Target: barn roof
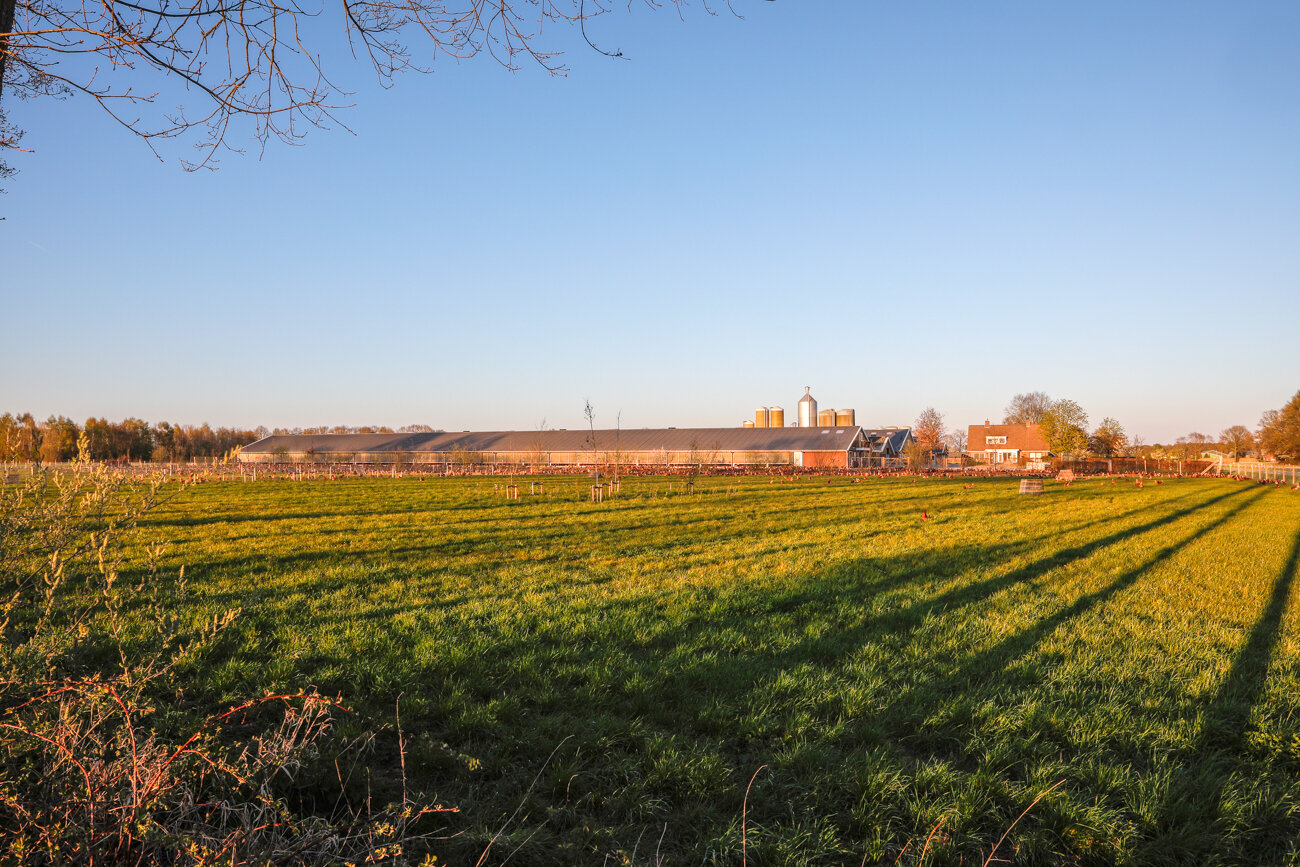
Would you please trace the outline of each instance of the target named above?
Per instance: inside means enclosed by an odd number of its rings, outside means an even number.
[[[594,449],[605,452],[616,451],[642,452],[665,449],[671,451],[848,451],[862,429],[856,426],[808,428],[688,428],[604,430],[575,430],[354,434],[271,435],[242,448],[244,454],[267,454],[442,453],[455,451],[478,452],[579,452]]]

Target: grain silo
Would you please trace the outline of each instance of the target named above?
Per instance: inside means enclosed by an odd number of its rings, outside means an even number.
[[[817,414],[817,427],[834,427],[836,423],[836,415],[834,409],[821,410]]]
[[[817,418],[818,414],[817,405],[817,401],[810,395],[810,387],[805,387],[805,395],[798,401],[798,426],[801,428],[813,427],[817,425]]]
[[[768,407],[758,407],[755,411],[755,419],[754,426],[758,428],[765,428],[769,427],[769,422]]]
[[[773,428],[781,428],[785,427],[784,416],[784,407],[774,406],[768,408],[769,414],[769,426]]]
[[[838,427],[851,427],[855,425],[855,410],[851,408],[847,409],[841,409],[836,411],[836,418],[835,425]]]
[[[743,420],[742,427],[746,429],[752,429],[756,427],[755,422],[750,420]]]

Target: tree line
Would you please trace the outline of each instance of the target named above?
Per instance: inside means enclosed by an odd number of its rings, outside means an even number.
[[[183,425],[166,422],[150,423],[134,417],[116,421],[92,417],[80,424],[65,416],[52,416],[41,422],[28,413],[0,415],[0,461],[50,463],[70,461],[78,455],[79,441],[84,434],[90,458],[99,461],[131,461],[186,462],[198,459],[220,458],[266,434],[266,428],[247,430],[224,427],[212,428],[209,424]]]
[[[41,422],[28,413],[0,415],[0,461],[54,463],[69,461],[77,456],[80,436],[85,435],[91,460],[179,462],[226,457],[236,449],[269,434],[435,433],[437,429],[421,424],[398,426],[332,426],[244,429],[173,424],[166,421],[151,423],[133,417],[114,422],[92,416],[80,425],[66,416],[52,416]],[[1205,450],[1217,450],[1233,457],[1270,457],[1286,461],[1300,460],[1300,391],[1281,409],[1264,411],[1256,431],[1240,424],[1227,427],[1216,436],[1194,431],[1170,444],[1145,444],[1140,436],[1128,434],[1120,422],[1108,416],[1090,430],[1087,412],[1072,399],[1053,399],[1041,391],[1016,394],[1006,408],[1002,424],[1038,424],[1053,453],[1064,456],[1196,458]],[[943,414],[928,406],[913,424],[913,436],[926,461],[939,450],[957,456],[968,449],[966,430],[946,428]]]
[[[1291,461],[1300,460],[1300,391],[1281,409],[1264,411],[1256,431],[1240,424],[1227,427],[1216,436],[1194,431],[1170,444],[1146,444],[1140,436],[1129,434],[1118,420],[1108,416],[1090,430],[1088,415],[1077,402],[1067,399],[1054,399],[1042,390],[1014,395],[1005,410],[1003,424],[1038,425],[1052,452],[1060,456],[1138,457],[1191,459],[1208,450],[1220,451],[1234,458],[1255,457]],[[912,431],[919,451],[928,456],[944,450],[952,455],[964,453],[968,447],[966,430],[946,428],[943,414],[928,406],[915,421]]]
[[[0,415],[0,461],[50,463],[72,461],[78,454],[80,436],[85,435],[90,458],[97,461],[138,462],[184,462],[228,457],[237,449],[270,434],[331,434],[436,432],[431,426],[418,424],[394,428],[386,426],[323,426],[268,429],[265,425],[250,429],[172,424],[167,421],[152,423],[136,418],[113,421],[91,417],[79,425],[69,417],[52,415],[41,422],[30,413]]]

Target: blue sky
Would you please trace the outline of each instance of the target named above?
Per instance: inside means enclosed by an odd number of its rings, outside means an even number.
[[[738,3],[741,15],[616,9],[588,30],[600,46],[621,49],[627,60],[602,58],[562,31],[547,31],[572,68],[566,77],[503,69],[485,58],[449,63],[381,90],[361,65],[332,66],[357,106],[340,114],[351,130],[314,131],[303,144],[223,156],[218,172],[183,173],[176,161],[189,149],[168,143],[160,160],[84,100],[10,102],[11,119],[29,131],[0,208],[2,331],[0,410],[248,426],[424,423],[447,429],[578,427],[588,398],[601,425],[737,426],[759,405],[784,405],[789,419],[806,384],[824,407],[855,407],[863,425],[909,424],[929,405],[957,426],[999,417],[1012,394],[1036,389],[1078,401],[1096,422],[1111,415],[1149,442],[1256,421],[1300,389],[1300,6],[1293,3]]]

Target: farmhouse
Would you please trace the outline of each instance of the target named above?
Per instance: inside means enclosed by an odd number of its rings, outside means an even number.
[[[364,434],[272,435],[244,447],[238,456],[242,462],[396,463],[433,463],[457,465],[528,464],[534,466],[568,466],[601,464],[640,465],[703,465],[827,467],[853,468],[882,465],[898,457],[912,436],[909,428],[866,429],[850,425],[806,428],[780,427],[634,429],[630,430],[570,430]]]
[[[1021,464],[1046,460],[1051,454],[1047,441],[1036,424],[1015,424],[991,425],[987,419],[983,425],[970,425],[968,429],[967,455],[976,461],[992,465],[1007,464]]]

